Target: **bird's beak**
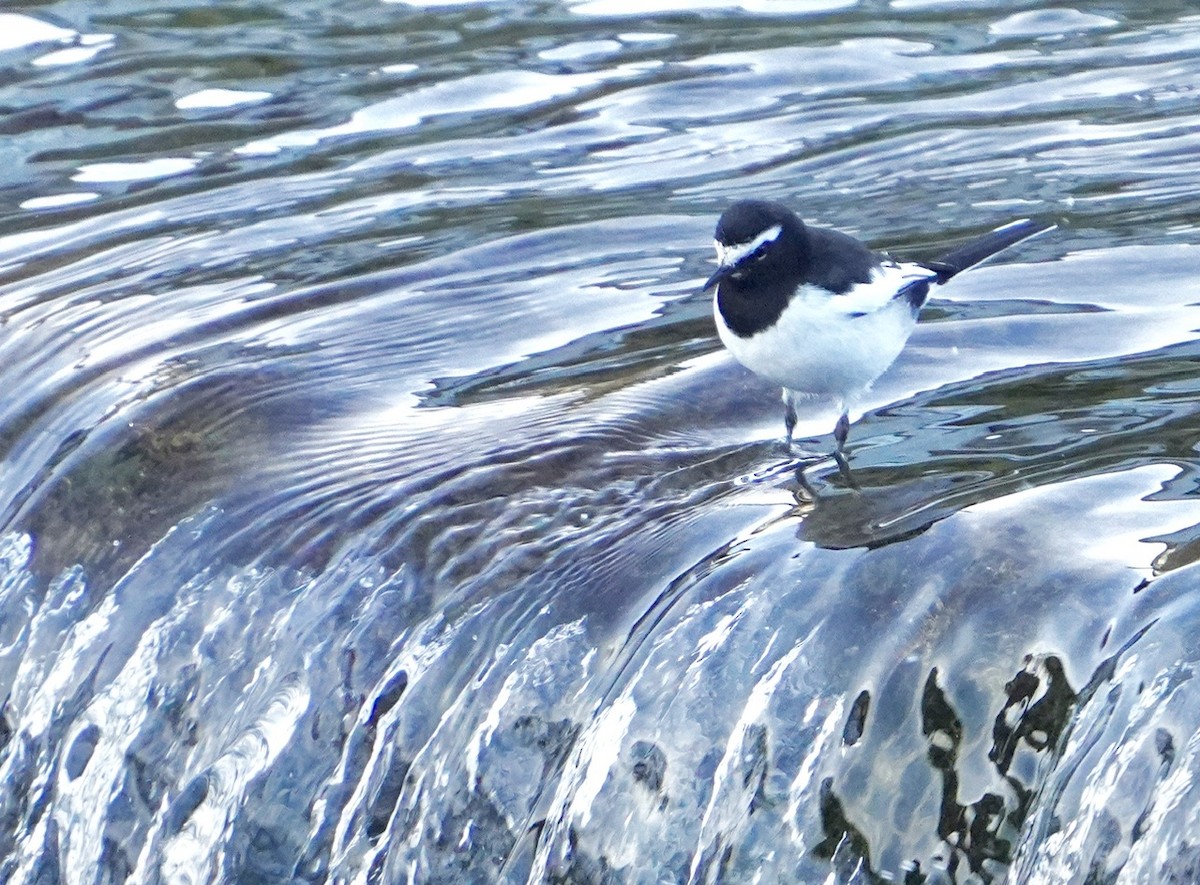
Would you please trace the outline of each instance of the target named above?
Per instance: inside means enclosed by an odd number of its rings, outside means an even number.
[[[714,273],[710,276],[700,291],[701,293],[706,292],[731,275],[733,271],[733,266],[723,265],[718,267]]]

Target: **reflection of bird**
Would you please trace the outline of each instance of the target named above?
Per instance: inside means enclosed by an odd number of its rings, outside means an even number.
[[[848,475],[844,446],[849,427],[848,406],[897,358],[912,330],[932,284],[942,284],[958,273],[1027,238],[1050,229],[1054,226],[1024,219],[987,233],[931,263],[904,263],[875,252],[846,234],[805,225],[790,209],[773,202],[746,199],[730,206],[719,219],[714,237],[719,266],[703,288],[717,287],[713,310],[721,339],[738,361],[757,374],[782,386],[788,443],[797,420],[796,400],[806,395],[833,398],[841,411],[834,432],[838,465]]]

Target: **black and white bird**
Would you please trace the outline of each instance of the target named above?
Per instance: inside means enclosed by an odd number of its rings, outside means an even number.
[[[714,240],[719,265],[703,288],[716,287],[713,312],[721,340],[742,365],[782,387],[788,443],[797,420],[797,400],[809,397],[832,398],[841,412],[834,431],[837,464],[849,475],[844,449],[849,427],[848,409],[898,357],[913,329],[932,286],[945,283],[955,275],[1024,240],[1051,229],[1055,225],[1020,219],[974,240],[929,263],[899,262],[838,231],[806,226],[792,211],[776,202],[745,200],[733,204],[719,217]]]

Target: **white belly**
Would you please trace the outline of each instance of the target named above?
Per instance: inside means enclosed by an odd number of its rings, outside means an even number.
[[[715,319],[721,340],[739,362],[759,375],[795,393],[835,398],[840,401],[851,399],[867,387],[893,363],[917,323],[912,308],[904,299],[889,298],[882,306],[852,303],[847,298],[811,297],[802,289],[793,299],[774,326],[750,338],[739,337],[727,327],[714,300]],[[863,315],[855,316],[861,307]]]

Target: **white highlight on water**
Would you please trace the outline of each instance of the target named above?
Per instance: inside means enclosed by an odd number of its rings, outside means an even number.
[[[756,682],[747,696],[740,715],[733,727],[722,758],[717,767],[707,805],[703,813],[689,872],[689,882],[699,881],[699,865],[707,855],[706,846],[722,841],[730,842],[732,834],[744,824],[749,812],[749,803],[744,801],[729,802],[729,794],[758,789],[758,784],[753,781],[744,785],[740,772],[746,739],[751,728],[765,719],[768,707],[784,674],[800,654],[807,643],[807,639],[798,643],[785,654],[774,662],[766,674]]]
[[[219,880],[233,821],[253,780],[267,769],[290,740],[310,700],[310,689],[300,674],[292,674],[270,700],[264,713],[203,773],[207,780],[207,789],[204,799],[191,814],[181,830],[163,845],[160,872],[163,880],[178,883],[204,883]]]
[[[232,107],[245,104],[259,103],[272,97],[272,93],[265,91],[238,90],[219,88],[210,88],[201,90],[182,96],[175,101],[175,107],[182,110],[211,109],[218,109]]]
[[[76,31],[58,27],[29,16],[13,13],[0,13],[0,51],[6,51],[43,43],[68,43],[78,35]]]
[[[583,778],[573,795],[568,810],[568,818],[577,819],[581,827],[586,827],[591,818],[593,805],[606,781],[610,770],[617,763],[622,743],[637,711],[637,704],[630,695],[624,693],[594,719],[591,726],[579,741],[579,755],[587,760]]]

